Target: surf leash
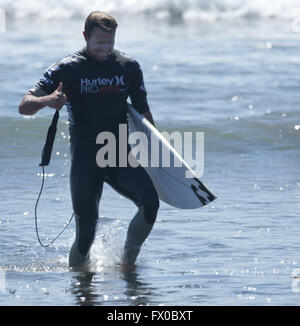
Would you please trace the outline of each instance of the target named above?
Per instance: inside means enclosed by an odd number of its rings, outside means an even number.
[[[38,241],[43,248],[46,248],[53,244],[66,229],[70,224],[73,218],[74,214],[74,211],[71,217],[67,223],[56,237],[51,241],[47,244],[44,244],[41,240],[39,234],[37,220],[38,222],[37,213],[37,209],[39,200],[43,190],[45,179],[45,171],[44,167],[48,165],[49,165],[51,157],[52,150],[57,128],[57,125],[59,117],[59,110],[56,110],[56,111],[52,119],[51,125],[49,126],[46,141],[44,147],[43,147],[41,163],[38,165],[42,167],[42,182],[40,190],[35,206],[35,228]]]

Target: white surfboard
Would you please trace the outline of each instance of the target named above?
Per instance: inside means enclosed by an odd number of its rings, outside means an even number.
[[[137,146],[131,145],[133,156],[140,162],[139,155],[143,151],[150,158],[159,164],[153,167],[153,164],[142,165],[151,178],[160,199],[166,203],[177,208],[190,209],[198,208],[208,204],[217,198],[209,191],[199,179],[195,173],[184,160],[160,133],[144,116],[139,113],[128,103],[128,125],[129,135],[135,132],[145,133],[146,137],[146,142],[141,141],[137,151]],[[174,164],[167,167],[162,164],[161,158],[153,158],[153,155],[158,155],[162,152],[155,154],[155,151],[151,151],[151,135],[155,142],[159,144],[161,150],[169,151],[171,157],[170,162],[178,161],[182,163],[180,166]],[[188,171],[194,176],[191,178],[186,178],[186,172]]]

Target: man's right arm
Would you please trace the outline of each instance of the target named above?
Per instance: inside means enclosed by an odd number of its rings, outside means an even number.
[[[61,92],[64,84],[60,82],[58,87],[53,93],[49,94],[41,89],[37,89],[34,94],[30,92],[25,95],[21,101],[19,107],[19,113],[23,115],[33,115],[41,109],[47,106],[55,109],[60,110],[67,100],[66,95]]]

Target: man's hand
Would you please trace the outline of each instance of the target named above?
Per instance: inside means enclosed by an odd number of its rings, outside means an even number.
[[[155,125],[152,114],[150,110],[147,111],[143,113],[143,114],[150,123],[154,126],[155,126]]]
[[[64,83],[60,82],[58,88],[54,92],[49,95],[41,89],[39,89],[39,93],[36,92],[35,94],[29,93],[24,96],[19,106],[19,113],[25,115],[33,115],[41,109],[47,106],[55,109],[59,110],[66,104],[67,100],[66,95],[62,93],[63,84]]]
[[[66,94],[62,93],[63,84],[64,83],[60,82],[58,87],[54,92],[47,96],[47,100],[46,105],[57,110],[59,110],[66,104],[67,100]]]

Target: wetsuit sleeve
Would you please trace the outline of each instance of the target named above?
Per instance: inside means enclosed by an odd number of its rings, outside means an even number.
[[[34,95],[38,95],[39,91],[42,90],[46,92],[48,94],[50,94],[55,91],[58,87],[60,81],[63,81],[61,75],[61,70],[62,70],[61,66],[57,64],[53,64],[45,71],[43,75],[40,79],[38,83],[31,89],[30,88],[29,92]]]
[[[143,75],[141,68],[138,62],[134,61],[135,62],[130,63],[130,71],[129,73],[130,79],[129,96],[131,100],[132,105],[138,112],[143,113],[149,110],[149,107],[147,99],[147,92],[144,84]]]

